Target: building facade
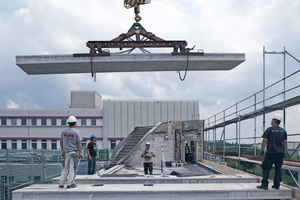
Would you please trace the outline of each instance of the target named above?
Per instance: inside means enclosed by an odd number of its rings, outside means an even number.
[[[71,91],[71,104],[69,108],[53,109],[0,109],[0,149],[60,149],[59,140],[60,133],[67,127],[66,119],[71,115],[76,116],[78,120],[76,128],[80,131],[83,138],[82,145],[86,146],[89,141],[91,133],[97,135],[98,139],[98,147],[101,149],[113,149],[119,141],[123,140],[131,131],[135,126],[153,126],[160,122],[171,120],[173,121],[180,120],[190,120],[199,119],[199,101],[143,101],[126,101],[106,100],[102,101],[102,97],[94,91]]]

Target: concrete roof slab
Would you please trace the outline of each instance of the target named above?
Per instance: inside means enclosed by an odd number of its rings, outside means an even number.
[[[92,64],[93,72],[98,73],[125,72],[175,71],[184,71],[188,62],[188,71],[231,70],[240,64],[245,61],[245,54],[241,53],[231,53],[227,54],[215,53],[207,53],[201,56],[200,55],[190,54],[188,58],[186,55],[158,54],[152,53],[154,54],[112,54],[109,56],[97,56],[92,58]],[[22,56],[16,56],[16,64],[29,75],[48,74],[59,74],[82,73],[91,73],[91,56],[78,57],[73,55],[42,55]]]

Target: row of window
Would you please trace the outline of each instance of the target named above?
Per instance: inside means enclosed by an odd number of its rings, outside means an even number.
[[[1,149],[20,149],[24,150],[29,149],[50,149],[55,150],[59,148],[59,140],[1,140]],[[117,141],[115,140],[110,140],[110,148],[112,151],[115,147],[117,143]],[[87,143],[89,143],[90,142],[86,140],[82,140],[81,142],[82,144],[82,148],[87,147]]]
[[[21,140],[21,145],[21,147],[18,147],[20,144],[18,141],[19,140],[10,140],[10,149],[38,149],[38,140]],[[7,140],[2,140],[1,143],[1,149],[7,149],[9,144]],[[41,149],[46,149],[48,148],[48,144],[47,140],[41,140]],[[51,140],[51,149],[57,149],[57,140]]]
[[[24,125],[22,126],[30,125],[34,126],[36,125],[40,125],[45,126],[50,125],[54,126],[59,125],[67,125],[67,119],[63,118],[60,119],[54,118],[49,119],[45,118],[5,118],[1,118],[1,123],[0,125],[4,126],[9,125]],[[77,125],[86,126],[88,125],[95,126],[97,125],[97,119],[95,118],[90,119],[84,118],[80,118],[82,119],[78,119]]]

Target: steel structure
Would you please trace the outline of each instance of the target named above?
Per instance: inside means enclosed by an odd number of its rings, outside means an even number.
[[[216,136],[216,129],[223,128],[223,130],[219,141],[223,143],[223,162],[225,162],[226,141],[233,141],[237,144],[236,149],[238,152],[238,157],[236,166],[238,169],[241,157],[241,140],[245,140],[254,139],[254,156],[256,156],[257,143],[257,139],[262,137],[257,137],[256,126],[256,117],[262,116],[263,120],[262,122],[263,128],[263,133],[265,130],[265,114],[280,110],[283,111],[283,126],[285,129],[285,120],[286,114],[285,109],[295,105],[300,104],[300,95],[294,95],[287,99],[286,94],[290,92],[295,92],[296,89],[300,88],[300,84],[295,83],[287,89],[286,81],[298,74],[300,74],[300,70],[297,70],[286,76],[286,57],[287,55],[299,63],[300,61],[288,52],[285,48],[280,52],[270,51],[266,51],[264,46],[263,49],[263,89],[252,95],[232,105],[220,112],[210,117],[205,120],[204,131],[205,135],[206,145],[211,141],[211,130],[213,142],[212,153],[214,155],[217,141]],[[279,80],[268,86],[266,86],[266,66],[265,57],[269,54],[283,55],[283,77]],[[254,119],[254,133],[253,137],[241,137],[241,121],[247,120],[250,119]],[[234,138],[226,139],[226,126],[231,124],[236,124],[236,137]],[[271,91],[273,86],[278,86],[278,84],[282,84],[282,91],[267,97],[265,93]],[[246,101],[252,101],[254,102],[249,105],[243,106]],[[300,134],[288,134],[288,136],[299,136]],[[262,96],[262,100],[258,100],[258,96]],[[276,101],[276,103],[268,103],[272,101]],[[280,102],[277,98],[281,98]],[[236,110],[232,112],[233,108]],[[300,144],[296,150],[300,147]],[[208,149],[207,145],[205,149]],[[295,181],[296,179],[292,176]]]
[[[171,41],[165,40],[146,30],[140,23],[136,22],[130,28],[127,33],[123,33],[110,41],[89,41],[85,44],[90,50],[90,54],[95,54],[110,53],[104,51],[103,48],[119,48],[121,51],[124,48],[129,48],[131,49],[118,53],[131,53],[134,49],[138,48],[144,53],[151,53],[143,48],[161,48],[172,47],[174,53],[181,52],[181,53],[188,52],[194,48],[186,48],[187,42],[184,40]],[[135,41],[130,37],[135,36]],[[203,51],[198,52],[203,55]]]

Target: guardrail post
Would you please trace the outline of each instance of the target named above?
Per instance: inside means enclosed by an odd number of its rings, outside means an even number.
[[[30,154],[31,154],[31,182],[34,183],[34,169],[33,165],[34,161],[34,156],[33,149]]]
[[[225,132],[225,109],[223,112],[223,159],[224,165],[226,165],[225,162],[226,151],[226,147]]]
[[[241,150],[240,152],[241,148],[240,149],[241,145],[240,147],[241,137],[241,127],[240,114],[239,116],[239,135],[238,140],[239,138],[238,147],[239,147],[238,151],[239,161],[238,160],[239,166],[239,171],[240,169],[240,160]]]
[[[6,149],[6,153],[7,167],[7,175],[6,180],[7,178],[6,182],[7,188],[6,186],[7,199],[10,200],[10,176],[9,161],[10,161],[9,156],[9,151],[10,150]]]
[[[254,156],[256,156],[256,148],[257,150],[256,144],[257,146],[256,141],[257,143],[256,138],[256,117],[254,117]],[[254,94],[254,111],[256,111],[256,94]]]
[[[239,151],[238,150],[238,145],[237,147],[238,141],[238,128],[239,124],[237,121],[236,126],[236,139],[235,148],[235,152]],[[238,117],[238,104],[236,101],[236,117]],[[236,170],[238,167],[238,162],[236,159]]]
[[[44,153],[44,149],[42,149],[42,176],[43,184],[45,184],[45,162],[44,164],[45,160]]]

